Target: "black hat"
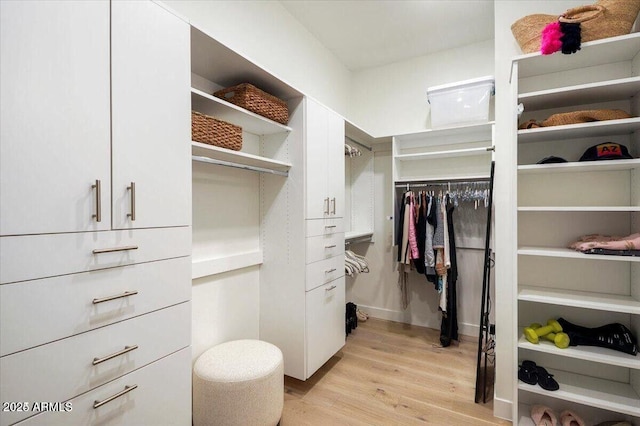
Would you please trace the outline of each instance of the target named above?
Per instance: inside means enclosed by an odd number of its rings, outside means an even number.
[[[538,161],[537,164],[541,164],[558,163],[565,163],[568,161],[565,159],[560,157],[554,156],[548,156]]]
[[[613,160],[618,159],[630,159],[634,158],[630,155],[626,146],[612,142],[606,142],[590,147],[584,152],[579,161]]]

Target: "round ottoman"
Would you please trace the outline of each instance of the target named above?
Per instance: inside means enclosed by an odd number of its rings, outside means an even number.
[[[284,399],[284,380],[283,355],[279,348],[267,342],[256,340],[235,340],[218,345],[203,353],[195,362],[193,374],[193,426],[216,425],[266,426],[278,424],[282,414]]]

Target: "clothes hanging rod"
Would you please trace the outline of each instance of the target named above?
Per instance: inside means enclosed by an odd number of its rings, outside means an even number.
[[[275,174],[276,175],[288,177],[289,174],[288,171],[282,171],[259,167],[230,162],[214,159],[208,157],[198,156],[192,155],[192,160],[195,161],[236,168],[252,171],[263,173]]]
[[[461,185],[467,185],[481,183],[489,183],[489,178],[480,178],[472,180],[453,180],[441,181],[419,182],[414,182],[396,183],[395,188],[414,188],[429,187],[438,186]]]
[[[370,147],[355,140],[347,136],[345,136],[345,139],[362,147],[368,150],[368,151],[372,151],[373,150],[372,147]]]

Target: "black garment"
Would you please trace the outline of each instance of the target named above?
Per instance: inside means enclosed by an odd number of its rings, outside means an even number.
[[[346,305],[346,310],[345,327],[346,335],[350,334],[353,329],[357,328],[357,305],[349,301]]]
[[[428,214],[426,218],[428,223],[433,226],[434,230],[433,234],[435,234],[435,230],[437,226],[436,212],[437,210],[436,205],[435,198],[431,196],[427,196],[427,209],[428,207],[428,203],[431,202],[431,208],[428,212]],[[437,274],[435,273],[435,269],[431,268],[432,269],[426,268],[425,274],[428,281],[432,283],[437,287]],[[434,258],[436,255],[436,250],[433,250],[434,254]]]
[[[395,244],[398,248],[397,259],[398,263],[402,261],[402,248],[403,232],[404,220],[407,196],[406,192],[401,195],[399,201],[396,205],[396,217],[397,219],[396,224],[397,224],[395,236]]]
[[[457,280],[458,276],[454,229],[453,222],[453,211],[455,207],[447,196],[446,212],[447,214],[449,241],[449,246],[451,266],[447,273],[447,312],[442,316],[441,326],[440,341],[443,347],[449,346],[452,340],[458,340],[457,303]]]
[[[427,204],[426,196],[424,192],[420,192],[418,195],[418,203],[419,207],[417,211],[416,222],[416,232],[417,244],[419,255],[417,259],[413,259],[413,261],[416,271],[421,274],[425,274],[426,270],[424,257],[427,220],[426,216]]]

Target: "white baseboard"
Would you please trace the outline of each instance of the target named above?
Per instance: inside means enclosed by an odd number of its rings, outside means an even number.
[[[497,398],[494,397],[493,405],[494,409],[494,416],[500,418],[507,420],[512,421],[513,410],[513,406],[512,401],[508,401],[503,399]]]
[[[412,315],[410,311],[399,311],[363,305],[358,305],[358,308],[362,310],[374,318],[387,320],[436,329],[440,329],[441,319],[440,315],[434,316],[426,320],[421,318],[417,318]],[[458,330],[459,334],[469,337],[477,341],[479,333],[479,326],[475,324],[464,323],[458,322]]]

